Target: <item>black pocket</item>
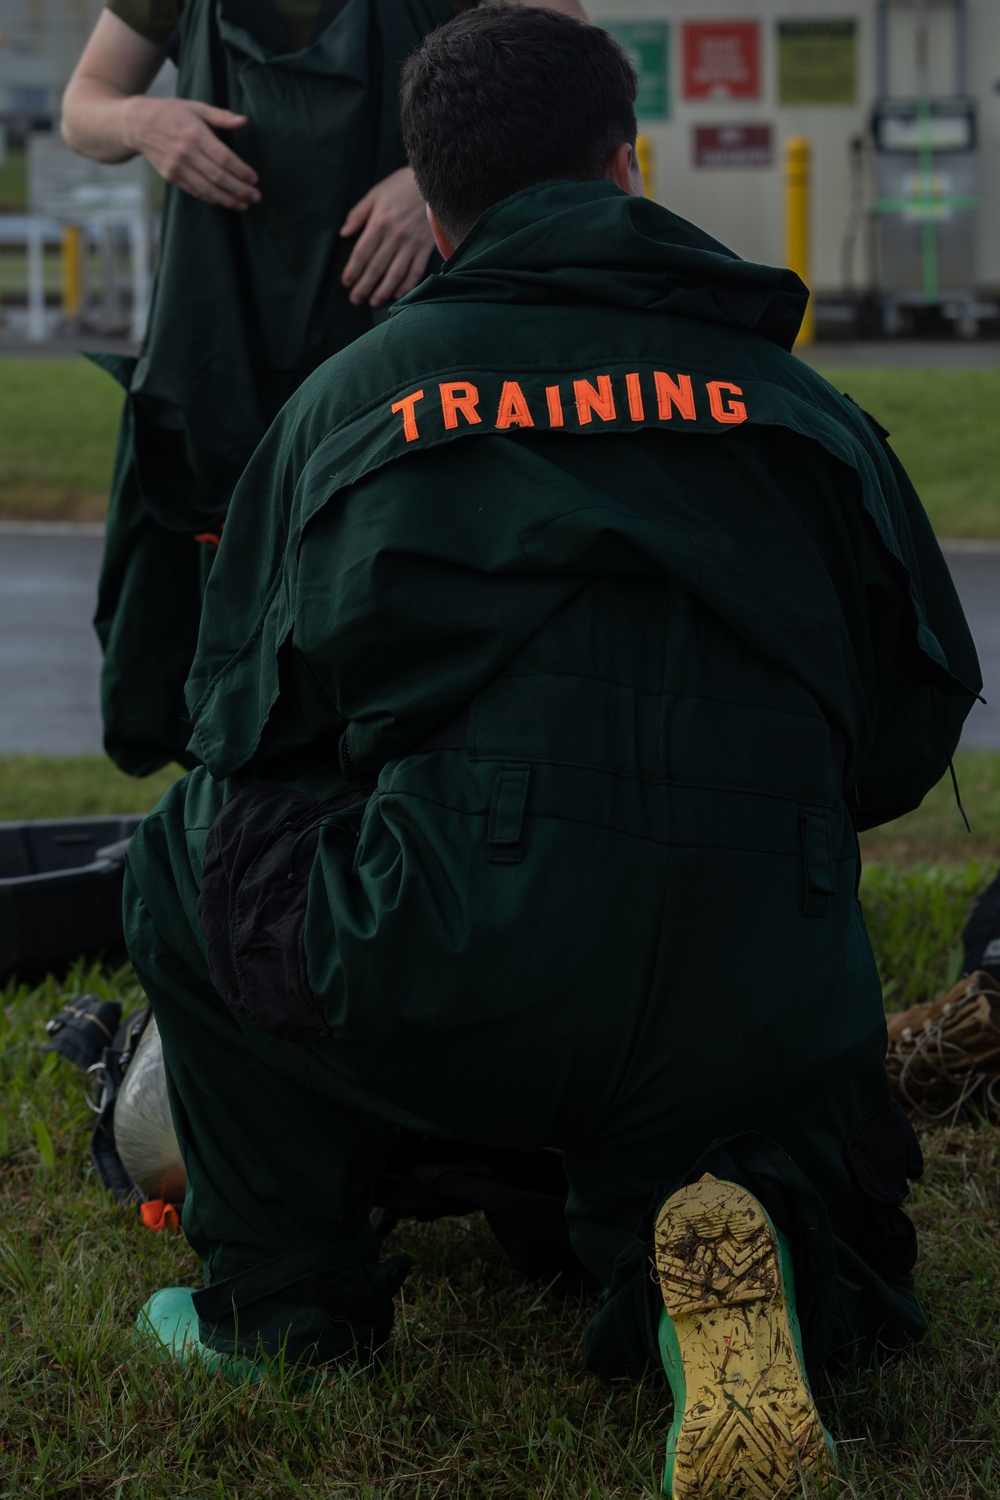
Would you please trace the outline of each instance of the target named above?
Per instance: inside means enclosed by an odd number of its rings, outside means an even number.
[[[911,1122],[894,1099],[870,1114],[845,1142],[844,1155],[862,1202],[844,1237],[849,1245],[882,1276],[891,1281],[910,1274],[916,1259],[917,1245],[915,1229],[901,1205],[909,1193],[909,1183],[923,1174],[923,1156]]]
[[[322,826],[338,825],[349,848],[356,845],[367,794],[355,791],[324,802],[270,783],[248,782],[223,807],[208,835],[198,913],[207,945],[209,974],[224,1003],[272,1036],[293,1041],[317,1040],[329,1034],[328,1026],[307,984],[303,946],[303,935],[309,876]]]

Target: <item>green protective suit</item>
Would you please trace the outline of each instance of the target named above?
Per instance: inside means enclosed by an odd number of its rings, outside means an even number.
[[[747,1183],[794,1242],[809,1362],[920,1336],[912,1228],[899,1206],[920,1164],[916,1138],[887,1093],[880,987],[859,904],[856,830],[913,808],[946,767],[980,682],[974,649],[942,557],[915,494],[875,423],[789,353],[806,295],[791,273],[749,265],[664,209],[600,182],[528,188],[484,214],[453,258],[376,329],[309,378],[272,427],[241,480],[212,579],[188,695],[200,768],[171,790],[131,843],[125,914],[130,951],[158,1016],[190,1187],[184,1228],[203,1259],[202,1333],[220,1349],[239,1338],[276,1347],[284,1328],[331,1351],[330,1299],[357,1327],[385,1329],[387,1297],[366,1225],[372,1177],[395,1126],[510,1147],[560,1146],[569,1182],[568,1220],[577,1254],[608,1291],[589,1334],[590,1365],[609,1374],[640,1370],[655,1354],[656,1290],[648,1275],[650,1211],[666,1192],[703,1168]],[[337,1292],[286,1293],[312,1275]]]
[[[375,315],[368,306],[352,307],[340,278],[354,242],[338,236],[349,209],[377,182],[405,164],[398,119],[398,75],[403,62],[425,34],[453,14],[446,0],[347,0],[311,44],[296,52],[273,53],[250,30],[255,14],[249,0],[191,0],[182,11],[177,37],[178,95],[244,113],[249,121],[228,143],[258,171],[262,201],[243,214],[219,208],[167,187],[158,266],[144,347],[139,359],[100,357],[128,391],[113,481],[96,625],[105,655],[101,697],[107,750],[123,770],[143,775],[173,757],[184,761],[190,732],[183,699],[212,552],[197,536],[218,537],[235,482],[274,416],[307,375],[332,354],[372,327]]]

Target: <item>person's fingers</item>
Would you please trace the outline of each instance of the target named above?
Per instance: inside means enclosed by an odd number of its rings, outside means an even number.
[[[250,202],[244,197],[214,183],[193,165],[188,163],[173,184],[198,199],[214,205],[242,212],[251,206]]]
[[[382,279],[369,298],[369,302],[372,307],[382,306],[402,296],[420,281],[429,253],[421,246],[415,253],[412,243],[407,243],[400,248]]]
[[[211,187],[214,191],[232,199],[242,207],[249,207],[259,202],[262,196],[257,188],[223,169],[206,157],[202,156],[190,164]]]
[[[392,295],[395,300],[404,296],[423,280],[426,273],[432,247],[421,246],[412,258],[409,268]]]
[[[198,154],[203,154],[214,167],[243,182],[254,184],[258,181],[258,173],[236,153],[222,142],[212,129],[206,126],[192,137],[191,143]]]
[[[207,201],[221,203],[228,207],[248,207],[261,200],[256,186],[257,174],[239,157],[225,146],[202,120],[195,119],[170,142],[162,163],[155,162],[167,181]]]
[[[351,301],[357,303],[365,301],[386,271],[397,248],[398,237],[381,217],[376,218],[373,214],[358,239],[342,275],[342,283],[352,289]]]
[[[379,307],[393,300],[397,294],[397,288],[404,279],[408,270],[412,256],[411,247],[403,246],[392,259],[384,274],[368,298],[369,304],[373,307]]]
[[[200,101],[190,101],[205,120],[215,129],[240,129],[248,123],[248,117],[220,107],[205,104]]]
[[[349,291],[351,304],[359,305],[367,301],[388,270],[399,247],[399,236],[385,225],[375,226],[369,224],[356,245],[355,252],[361,261],[361,268]],[[347,267],[341,280],[346,283]]]
[[[350,237],[362,230],[367,222],[373,208],[375,188],[373,188],[350,209],[339,231],[340,237]]]
[[[341,280],[343,285],[348,288],[352,287],[364,269],[370,241],[365,232],[359,239],[353,248],[342,273]]]
[[[258,201],[260,196],[257,189],[219,171],[208,163],[204,157],[184,157],[173,162],[163,175],[171,184],[206,201],[228,207],[248,208]]]
[[[251,202],[259,202],[260,194],[256,185],[258,180],[257,173],[238,156],[221,145],[213,136],[209,141],[199,141],[191,159],[200,171],[219,186],[226,186],[229,191],[239,190]]]

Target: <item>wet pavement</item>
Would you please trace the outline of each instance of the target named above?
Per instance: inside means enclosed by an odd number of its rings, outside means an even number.
[[[98,689],[100,654],[91,623],[102,545],[100,526],[0,524],[0,753],[31,752],[70,754],[101,750]],[[967,724],[962,746],[1000,749],[1000,543],[957,542],[945,544],[946,555],[980,650],[987,694],[994,701],[974,708]]]
[[[953,368],[1000,367],[1000,339],[967,340],[942,338],[934,340],[901,339],[858,342],[854,341],[824,340],[804,349],[798,347],[795,352],[808,363],[817,367],[845,366]]]
[[[0,527],[0,753],[40,751],[51,754],[72,754],[102,749],[98,691],[100,651],[92,626],[98,573],[103,545],[103,527],[13,524]]]
[[[962,741],[963,748],[1000,748],[1000,543],[953,542],[944,545],[944,551],[978,649],[984,682],[983,696],[989,701],[975,705],[966,723]]]

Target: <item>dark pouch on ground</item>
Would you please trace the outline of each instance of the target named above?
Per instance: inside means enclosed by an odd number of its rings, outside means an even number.
[[[963,932],[964,962],[964,973],[971,974],[979,970],[1000,981],[1000,871],[977,902]]]
[[[228,1007],[272,1036],[296,1042],[325,1038],[329,1029],[307,983],[303,939],[308,882],[321,826],[336,826],[351,849],[356,845],[368,792],[359,789],[325,802],[271,783],[248,782],[225,804],[210,831],[206,846],[199,915],[208,950],[208,967],[213,984]]]
[[[911,1274],[917,1255],[915,1227],[901,1206],[909,1191],[909,1182],[923,1175],[922,1151],[912,1125],[895,1099],[870,1114],[845,1142],[844,1155],[860,1197],[860,1206],[843,1237],[853,1250],[884,1279],[891,1282]]]
[[[105,1048],[114,1046],[121,1022],[121,1003],[114,1001],[99,1001],[95,995],[89,993],[69,999],[54,1017],[47,1022],[45,1028],[50,1040],[46,1050],[56,1052],[84,1071],[100,1061]]]

